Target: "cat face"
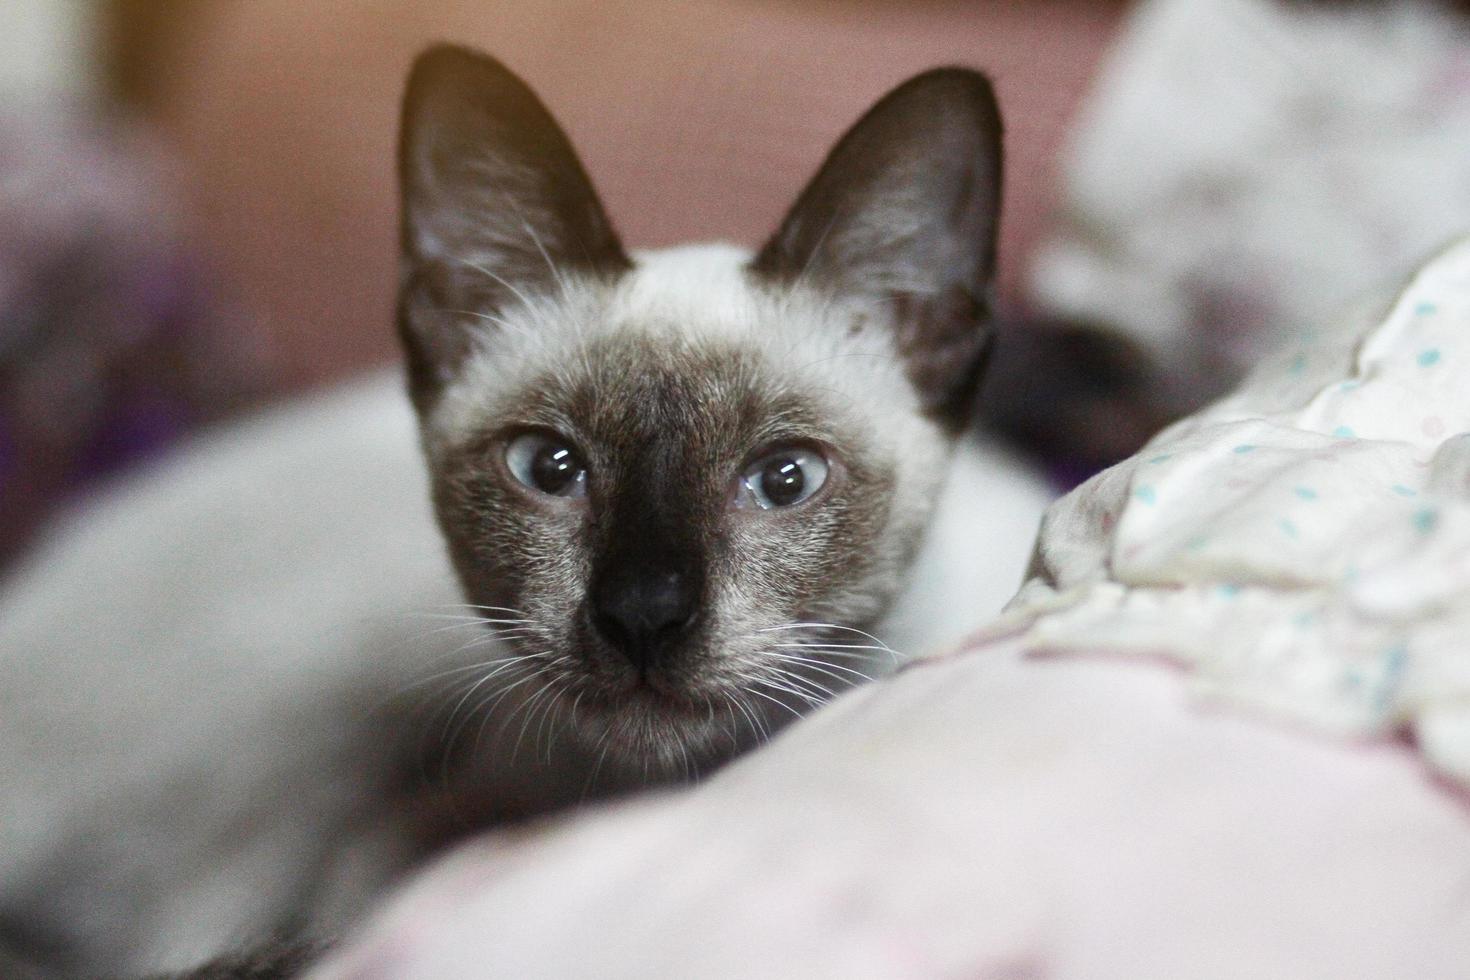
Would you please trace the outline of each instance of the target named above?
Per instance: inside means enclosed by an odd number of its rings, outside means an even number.
[[[885,98],[842,139],[768,244],[755,257],[726,245],[682,248],[631,258],[624,252],[565,136],[529,90],[498,63],[459,48],[434,48],[420,58],[408,83],[400,157],[403,204],[403,272],[399,319],[441,526],[467,599],[498,621],[515,667],[501,680],[560,712],[567,735],[625,764],[660,770],[727,754],[880,664],[882,649],[864,633],[900,589],[942,480],[950,444],[967,409],[988,338],[984,297],[991,270],[999,177],[999,121],[988,84],[974,73],[949,68],[918,77]]]

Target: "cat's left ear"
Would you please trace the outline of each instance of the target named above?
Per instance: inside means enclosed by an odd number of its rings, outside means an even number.
[[[942,68],[923,73],[887,94],[842,137],[751,267],[758,275],[789,284],[798,281],[889,307],[908,374],[928,412],[951,423],[962,423],[970,408],[991,336],[988,291],[994,268],[1002,172],[1001,119],[991,86],[983,74],[963,68]]]

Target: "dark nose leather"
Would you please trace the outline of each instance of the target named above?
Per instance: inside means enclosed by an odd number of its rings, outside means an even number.
[[[645,671],[664,655],[675,642],[689,631],[697,615],[699,604],[698,585],[687,575],[676,571],[630,570],[624,573],[606,576],[594,587],[591,597],[592,620],[599,633],[641,672]]]

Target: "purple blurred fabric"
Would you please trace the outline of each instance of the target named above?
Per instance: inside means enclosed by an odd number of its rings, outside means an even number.
[[[0,113],[0,572],[53,510],[85,487],[160,451],[193,429],[253,399],[266,389],[262,360],[250,347],[252,334],[237,318],[210,306],[201,265],[183,246],[185,221],[144,132],[118,122],[100,120],[71,106]]]

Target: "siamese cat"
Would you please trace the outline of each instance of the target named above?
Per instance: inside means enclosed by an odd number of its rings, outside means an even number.
[[[988,308],[1001,184],[1001,119],[982,75],[953,67],[924,73],[889,93],[840,140],[769,240],[755,253],[719,244],[631,254],[623,248],[568,140],[532,92],[497,61],[457,47],[434,47],[418,59],[406,86],[399,156],[402,266],[398,315],[412,408],[381,378],[295,405],[198,444],[173,463],[116,488],[59,531],[0,595],[0,949],[40,977],[175,971],[273,937],[331,937],[416,861],[466,831],[643,786],[691,779],[771,737],[782,725],[907,655],[940,652],[994,612],[1018,584],[1048,491],[1013,458],[964,432],[991,336]],[[201,976],[252,975],[248,959],[219,963]]]

